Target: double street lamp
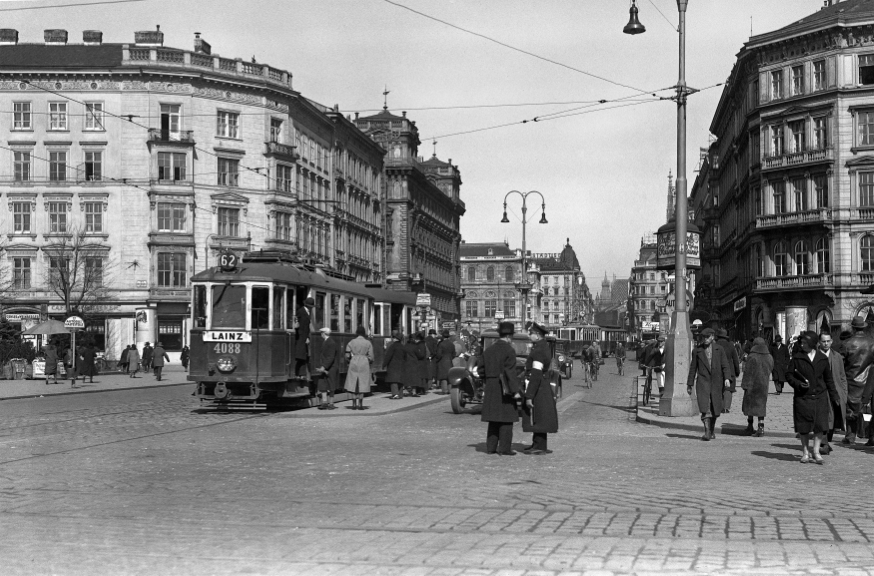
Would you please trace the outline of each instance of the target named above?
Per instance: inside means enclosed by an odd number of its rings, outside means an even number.
[[[522,224],[523,228],[522,245],[522,277],[520,283],[516,285],[522,294],[522,304],[521,309],[522,329],[524,330],[527,318],[527,305],[528,303],[527,294],[532,285],[528,282],[527,271],[526,230],[526,225],[529,220],[527,217],[527,196],[534,194],[539,195],[542,202],[542,212],[539,224],[548,224],[545,214],[545,200],[543,196],[540,192],[535,190],[522,193],[516,189],[506,193],[503,205],[504,209],[501,223],[510,223],[507,214],[507,198],[513,194],[517,194],[522,197]]]
[[[685,79],[685,18],[688,0],[677,0],[679,15],[679,78],[676,88],[677,116],[677,162],[675,228],[674,290],[676,301],[666,348],[666,397],[659,400],[659,411],[661,415],[674,416],[688,416],[697,414],[697,407],[693,405],[691,397],[685,393],[685,379],[689,370],[691,354],[691,341],[687,303],[686,273],[687,227],[686,130],[686,103],[688,95],[695,92],[687,87]],[[633,35],[645,32],[645,27],[639,22],[637,4],[632,0],[629,23],[623,28],[625,33]],[[662,248],[660,238],[659,251]]]

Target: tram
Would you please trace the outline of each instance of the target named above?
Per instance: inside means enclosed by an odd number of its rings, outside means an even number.
[[[599,342],[603,356],[613,354],[619,342],[626,342],[627,338],[627,333],[624,328],[614,327],[607,327],[591,324],[586,324],[582,325],[571,325],[559,328],[557,332],[559,338],[570,340],[571,348],[575,357],[578,356],[578,351],[595,341]]]
[[[378,374],[383,365],[384,352],[392,330],[397,329],[408,335],[413,326],[416,294],[373,288],[327,274],[320,269],[303,265],[279,252],[249,252],[240,257],[230,253],[221,254],[220,265],[206,270],[192,277],[192,288],[189,380],[197,382],[196,396],[216,408],[264,409],[273,404],[313,405],[314,399],[314,379],[323,341],[318,332],[310,333],[309,360],[307,367],[296,366],[294,351],[298,332],[295,314],[306,298],[312,298],[311,325],[317,329],[327,325],[342,351],[355,334],[357,326],[364,326],[372,336],[374,354],[373,371]],[[345,355],[341,355],[339,389],[347,371]],[[335,394],[335,400],[345,400],[345,391]]]

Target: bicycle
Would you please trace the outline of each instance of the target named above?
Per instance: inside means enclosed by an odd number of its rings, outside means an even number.
[[[644,383],[643,398],[642,403],[645,407],[648,404],[651,397],[651,381],[648,377],[644,377]]]
[[[599,367],[599,363],[597,359],[590,363],[590,370],[592,378],[592,381],[597,381],[598,377]]]
[[[616,359],[618,373],[621,377],[623,374],[624,358],[620,357],[617,356]]]
[[[589,362],[582,360],[582,369],[584,376],[584,383],[585,387],[590,388],[592,384],[590,370]]]

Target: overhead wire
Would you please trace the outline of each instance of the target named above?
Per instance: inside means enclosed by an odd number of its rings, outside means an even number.
[[[679,26],[674,24],[661,10],[655,3],[654,0],[649,0],[650,3],[664,19],[671,27],[675,32],[679,32]]]
[[[0,12],[9,12],[31,10],[52,9],[57,8],[80,7],[85,7],[95,5],[121,4],[128,3],[151,1],[149,0],[101,0],[101,1],[82,3],[65,4],[42,6],[26,6],[11,8],[0,8]]]

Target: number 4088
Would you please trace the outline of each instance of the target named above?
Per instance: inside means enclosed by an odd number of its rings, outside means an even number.
[[[214,352],[219,354],[236,353],[241,353],[241,345],[238,343],[217,343],[214,348]]]

